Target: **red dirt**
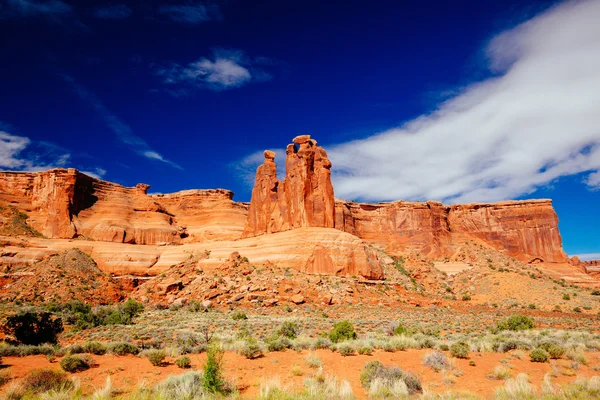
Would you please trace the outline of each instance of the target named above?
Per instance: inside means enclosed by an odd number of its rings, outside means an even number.
[[[444,383],[444,373],[434,371],[422,365],[422,357],[431,350],[413,350],[394,352],[377,351],[371,356],[360,355],[345,357],[328,350],[318,350],[313,352],[322,360],[324,374],[348,380],[357,398],[366,398],[366,392],[360,383],[360,374],[365,363],[376,359],[386,365],[396,365],[408,371],[413,371],[419,375],[425,389],[436,393],[451,392],[467,392],[486,398],[491,397],[496,389],[505,383],[501,380],[491,380],[487,376],[503,360],[508,360],[514,377],[521,372],[525,372],[529,375],[531,384],[539,388],[545,374],[552,370],[552,363],[531,363],[526,355],[521,360],[511,357],[509,353],[472,353],[470,360],[475,361],[476,366],[469,366],[469,360],[454,359],[456,368],[463,372],[462,376],[455,377],[455,383],[450,385]],[[261,383],[278,378],[283,386],[292,389],[301,390],[304,379],[314,374],[316,370],[308,367],[304,359],[309,352],[286,351],[282,352],[267,353],[259,359],[249,360],[235,353],[227,352],[224,358],[224,375],[229,379],[233,380],[244,398],[254,398],[258,395]],[[168,359],[168,365],[159,367],[152,366],[147,359],[133,356],[121,356],[105,355],[93,357],[98,365],[86,371],[71,374],[80,380],[81,386],[85,393],[89,393],[104,386],[106,379],[110,377],[114,388],[127,392],[133,390],[141,384],[151,385],[165,379],[170,375],[176,375],[185,372],[173,364],[173,359]],[[27,357],[4,357],[3,362],[5,367],[10,368],[13,380],[19,381],[29,370],[36,368],[60,368],[57,362],[51,363],[43,356],[29,356]],[[591,365],[581,365],[574,376],[566,376],[561,373],[553,379],[553,383],[562,385],[575,380],[577,376],[590,377],[596,374],[591,368],[600,360],[600,352],[586,353]],[[206,354],[190,355],[193,369],[200,369],[205,360]],[[559,371],[563,373],[571,362],[567,360],[556,360]],[[298,365],[302,371],[302,376],[295,376],[292,372],[293,365]]]

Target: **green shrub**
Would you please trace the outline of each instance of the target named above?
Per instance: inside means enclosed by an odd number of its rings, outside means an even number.
[[[21,383],[23,389],[26,393],[37,394],[53,390],[59,391],[73,388],[73,382],[68,377],[66,373],[62,371],[53,369],[35,369],[28,372],[22,380]]]
[[[93,362],[91,358],[85,357],[78,355],[67,355],[61,359],[60,364],[61,367],[64,371],[72,373],[87,370],[92,366]]]
[[[337,343],[344,340],[354,340],[357,336],[354,330],[353,324],[348,321],[340,321],[334,325],[333,329],[329,332],[329,337],[332,343]]]
[[[401,335],[406,334],[408,333],[408,329],[400,322],[393,322],[388,329],[388,335],[391,336],[397,336]]]
[[[248,338],[250,339],[245,340],[244,346],[240,349],[240,353],[248,359],[255,359],[263,356],[262,350],[260,346],[256,340],[252,338]]]
[[[85,353],[88,353],[98,355],[102,355],[106,353],[107,349],[107,348],[103,343],[97,342],[91,341],[93,342],[87,342],[83,344],[83,348]]]
[[[544,350],[540,348],[536,348],[530,352],[530,359],[532,362],[536,362],[543,363],[548,361],[550,357],[549,353]]]
[[[349,343],[340,343],[340,344],[336,346],[336,350],[344,357],[354,355],[354,347]]]
[[[462,297],[462,301],[469,301],[471,300],[471,296],[468,294],[464,294]]]
[[[544,348],[548,353],[551,359],[559,359],[565,354],[566,350],[561,346],[556,344],[552,344],[546,348]]]
[[[453,357],[458,358],[465,359],[469,357],[469,346],[467,343],[463,342],[455,342],[457,343],[453,343],[450,347],[450,352]]]
[[[278,334],[289,339],[295,339],[298,335],[300,333],[300,329],[299,325],[295,322],[289,321],[285,321],[282,325],[278,331]]]
[[[189,357],[187,356],[181,356],[175,360],[175,364],[180,368],[182,369],[186,369],[191,367],[191,361]]]
[[[144,305],[143,304],[132,299],[128,299],[121,307],[122,313],[128,316],[130,320],[135,317],[142,313],[144,309]]]
[[[283,351],[292,347],[292,343],[288,338],[279,336],[278,337],[274,337],[267,339],[266,344],[267,342],[267,348],[269,352],[272,352]]]
[[[7,318],[6,322],[2,327],[2,331],[7,335],[12,336],[20,343],[30,345],[38,345],[44,343],[50,343],[55,344],[58,340],[58,335],[64,330],[63,326],[62,319],[48,312],[43,311],[39,312],[31,311],[20,312]]]
[[[492,330],[496,332],[507,330],[514,331],[519,331],[531,329],[535,327],[534,321],[530,318],[526,316],[518,314],[516,314],[508,317],[507,319],[499,321],[496,328]]]
[[[358,352],[361,355],[372,355],[373,351],[373,348],[370,346],[367,345],[359,347]]]
[[[237,311],[232,314],[232,319],[235,320],[246,320],[247,318],[246,314],[244,312],[240,311]]]
[[[108,351],[113,354],[121,356],[129,354],[136,355],[140,352],[139,347],[130,343],[124,342],[116,342],[118,343],[113,343],[108,346]]]
[[[564,293],[563,296],[563,300],[570,300],[571,298],[569,294],[568,293]]]
[[[145,350],[143,354],[147,358],[153,366],[162,366],[166,357],[166,354],[164,350],[158,349],[152,349],[148,350]]]
[[[225,387],[225,382],[222,376],[222,365],[223,351],[219,348],[217,344],[211,344],[207,352],[207,359],[203,368],[204,375],[203,376],[203,387],[208,391],[212,393],[222,393]]]
[[[600,290],[596,289],[591,291],[591,295],[598,296],[600,296]]]

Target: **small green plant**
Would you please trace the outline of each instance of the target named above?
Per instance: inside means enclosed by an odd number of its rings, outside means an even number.
[[[453,343],[450,347],[450,352],[453,357],[458,358],[465,359],[469,357],[469,346],[467,343],[463,342],[455,342],[457,343]]]
[[[278,334],[289,339],[295,339],[298,335],[300,333],[300,329],[299,325],[295,322],[289,321],[285,321],[282,325],[278,331]]]
[[[151,364],[155,366],[162,366],[166,357],[166,354],[164,350],[154,349],[149,349],[151,350],[146,350],[143,354],[147,357]]]
[[[232,319],[237,321],[238,320],[247,320],[247,316],[244,312],[240,311],[235,311],[232,315]]]
[[[90,368],[93,363],[92,359],[81,355],[69,355],[62,358],[60,362],[60,366],[64,371],[72,373],[86,370]]]
[[[571,298],[569,294],[568,293],[564,293],[562,298],[564,299],[562,300],[570,300]]]
[[[337,351],[344,357],[354,355],[354,348],[351,343],[343,342],[336,346]]]
[[[462,301],[469,301],[471,300],[471,296],[468,294],[464,294],[462,297]]]
[[[95,342],[91,341],[93,342],[87,342],[83,344],[83,346],[84,352],[97,355],[102,355],[106,353],[107,349],[107,347],[103,344],[99,342]]]
[[[367,345],[359,347],[358,352],[361,355],[372,355],[373,351],[373,348],[370,346]]]
[[[596,289],[591,291],[591,295],[596,296],[600,296],[600,290]]]
[[[211,343],[207,352],[207,359],[203,368],[203,387],[209,392],[217,394],[223,392],[225,387],[225,382],[222,373],[222,368],[223,350],[215,343]]]
[[[113,343],[108,346],[108,351],[113,354],[121,356],[129,354],[136,355],[140,352],[140,348],[135,345],[125,342],[116,342],[118,343]]]
[[[550,355],[544,350],[540,348],[536,348],[530,352],[530,360],[533,362],[544,363],[548,361],[550,357]]]
[[[514,331],[518,331],[532,329],[535,327],[534,321],[529,317],[520,314],[510,315],[507,319],[498,322],[496,328],[492,329],[493,332],[498,332],[506,330]]]
[[[256,340],[252,338],[248,338],[245,342],[243,347],[240,349],[240,353],[248,359],[255,359],[263,356],[263,352],[260,346]]]
[[[185,355],[180,357],[175,360],[175,364],[180,368],[182,369],[186,369],[191,367],[191,361],[189,357]]]
[[[565,348],[555,343],[549,342],[545,342],[540,344],[540,348],[546,351],[551,359],[559,359],[564,355],[566,351]]]
[[[340,342],[344,340],[354,340],[357,336],[354,330],[354,325],[350,322],[345,320],[336,323],[333,328],[329,334],[329,338],[331,342],[336,343]]]

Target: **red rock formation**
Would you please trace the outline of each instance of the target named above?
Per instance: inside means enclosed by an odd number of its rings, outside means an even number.
[[[48,238],[68,238],[81,237],[101,241],[136,244],[177,244],[186,241],[198,241],[232,239],[239,238],[246,218],[246,204],[232,202],[233,192],[221,189],[185,191],[171,194],[150,196],[146,193],[150,185],[140,184],[131,188],[93,178],[72,169],[56,169],[38,173],[0,172],[0,206],[5,203],[29,214],[28,224]]]
[[[558,218],[552,206],[552,200],[539,200],[508,201],[491,204],[479,203],[451,206],[448,215],[450,229],[455,240],[468,240],[472,238],[480,239],[492,247],[503,251],[509,255],[529,262],[538,258],[545,262],[567,262],[568,258],[562,249],[562,241],[558,227]]]
[[[0,172],[0,204],[8,204],[28,213],[30,217],[27,223],[47,237],[56,237],[69,238],[75,235],[76,229],[71,219],[71,211],[78,172],[73,169],[58,169],[38,173]]]
[[[278,181],[276,176],[275,153],[268,151],[264,152],[265,162],[257,168],[256,181],[252,194],[248,217],[244,230],[243,237],[248,237],[277,232],[303,227],[334,227],[334,198],[330,175],[331,164],[324,149],[318,145],[309,135],[302,135],[293,139],[293,144],[288,145],[286,149],[286,177],[283,182]]]
[[[335,228],[355,235],[369,242],[380,246],[391,255],[399,255],[404,252],[417,251],[429,257],[438,258],[442,257],[449,252],[450,236],[446,209],[441,203],[430,201],[425,203],[400,201],[391,203],[367,204],[336,200],[336,215]]]
[[[480,241],[509,255],[528,262],[537,258],[546,262],[567,262],[567,257],[562,248],[562,242],[558,228],[558,219],[550,200],[525,200],[494,203],[481,203],[447,206],[431,201],[425,203],[401,202],[370,204],[353,203],[340,201],[336,201],[336,228],[356,235],[372,243],[382,246],[390,254],[399,255],[404,252],[417,251],[430,257],[439,258],[452,255],[459,245],[470,240]]]
[[[174,216],[172,221],[184,230],[185,242],[201,242],[217,240],[231,240],[240,238],[248,215],[248,203],[233,202],[233,191],[222,189],[215,190],[187,190],[169,194],[152,195],[152,199],[159,203],[169,214]]]

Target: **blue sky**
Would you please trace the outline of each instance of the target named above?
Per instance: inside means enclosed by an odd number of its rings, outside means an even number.
[[[254,172],[265,148],[278,151],[277,163],[282,166],[284,146],[296,135],[308,132],[329,151],[336,197],[362,201],[435,199],[450,203],[530,198],[553,198],[566,251],[570,254],[596,254],[600,257],[600,72],[600,1],[512,1],[399,2],[395,1],[242,1],[201,2],[192,0],[128,2],[0,0],[0,94],[0,169],[35,170],[69,166],[124,185],[149,183],[153,192],[170,192],[192,188],[227,188],[234,191],[238,200],[249,201]]]

